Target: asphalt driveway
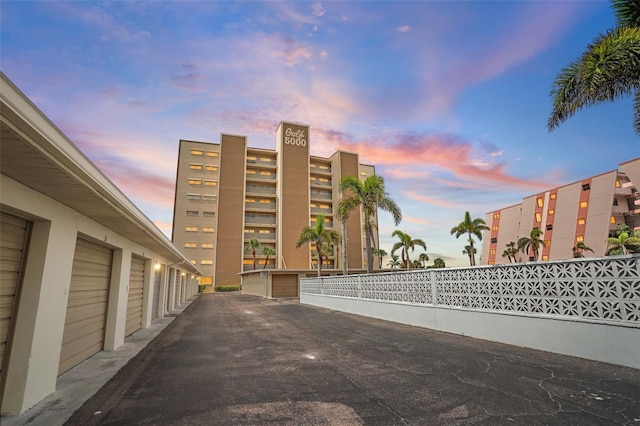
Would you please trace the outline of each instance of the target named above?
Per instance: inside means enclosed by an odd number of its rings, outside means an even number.
[[[92,398],[70,418],[68,425],[259,425],[263,424],[306,425],[324,425],[535,424],[640,424],[640,370],[622,367],[468,338],[302,305],[296,300],[270,300],[234,293],[203,295],[193,303]]]

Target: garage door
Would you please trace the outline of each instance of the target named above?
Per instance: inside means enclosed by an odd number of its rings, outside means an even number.
[[[160,270],[156,270],[154,277],[154,286],[152,312],[152,319],[158,318],[160,296],[161,278],[161,274]]]
[[[298,274],[292,275],[294,274],[285,275],[274,274],[272,277],[272,297],[298,297]]]
[[[133,256],[131,262],[129,288],[125,332],[125,336],[129,336],[142,327],[143,307],[144,282],[145,264],[145,260]]]
[[[112,266],[112,250],[89,241],[78,238],[74,256],[72,273],[59,366],[59,375],[102,350],[104,345],[104,333],[107,309],[110,278]]]
[[[23,219],[0,211],[0,382],[2,377],[5,354],[8,348],[11,326],[22,269],[29,222]]]

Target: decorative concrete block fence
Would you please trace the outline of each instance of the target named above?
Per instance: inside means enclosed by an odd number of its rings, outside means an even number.
[[[420,270],[389,273],[307,278],[301,280],[300,291],[301,303],[479,338],[623,365],[640,369],[640,255],[614,257],[473,267]]]

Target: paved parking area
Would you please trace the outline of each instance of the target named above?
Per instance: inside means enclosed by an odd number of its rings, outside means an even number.
[[[260,424],[319,425],[532,424],[640,424],[640,370],[600,363],[458,336],[302,305],[296,300],[269,300],[246,295],[217,293],[202,295],[116,375],[68,421],[68,425],[213,425],[256,425]]]

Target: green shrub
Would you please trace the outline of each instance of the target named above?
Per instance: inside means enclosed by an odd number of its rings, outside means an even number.
[[[238,291],[240,290],[240,286],[238,285],[224,285],[222,286],[216,286],[215,289],[216,292],[227,292]]]
[[[207,286],[208,285],[200,284],[198,287],[198,293],[200,293],[204,291]]]

